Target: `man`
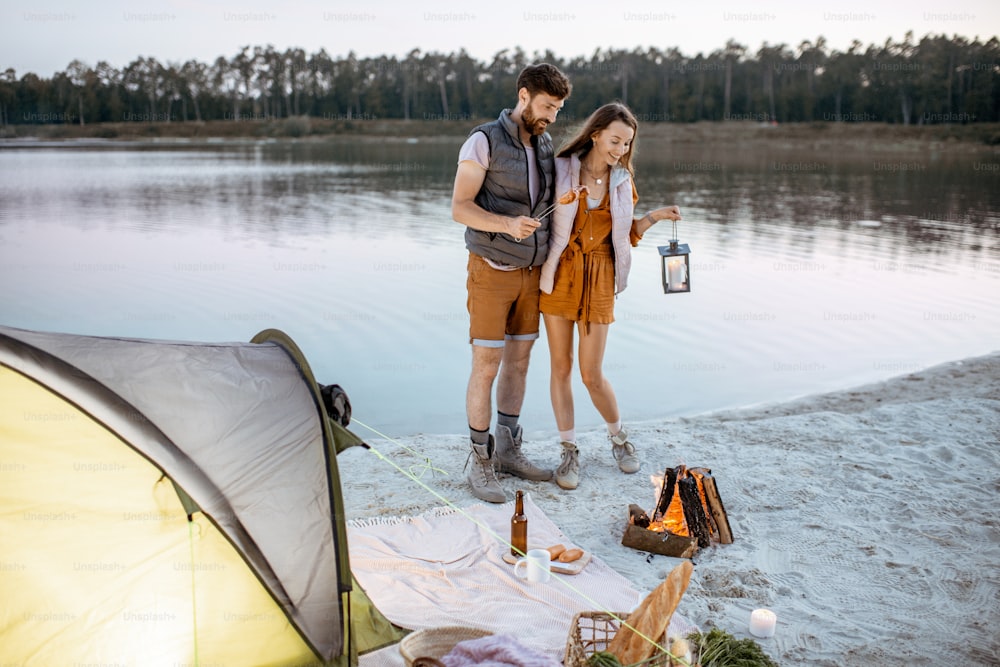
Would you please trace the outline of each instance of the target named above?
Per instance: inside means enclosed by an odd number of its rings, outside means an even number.
[[[462,147],[453,190],[452,211],[454,220],[467,226],[465,239],[469,254],[467,283],[472,367],[466,399],[472,449],[467,462],[467,479],[476,498],[499,504],[507,499],[495,473],[506,473],[537,481],[549,480],[552,473],[531,463],[521,451],[522,427],[517,423],[523,402],[530,351],[539,334],[539,268],[547,256],[549,214],[541,215],[552,203],[554,195],[554,163],[552,141],[545,128],[555,120],[572,88],[566,76],[557,68],[545,63],[524,68],[517,78],[517,105],[500,113],[498,120],[475,127]],[[497,386],[497,425],[495,438],[490,432],[494,380]]]

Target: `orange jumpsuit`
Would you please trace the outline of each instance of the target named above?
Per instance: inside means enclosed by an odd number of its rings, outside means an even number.
[[[612,225],[609,196],[606,192],[601,202],[596,208],[589,209],[586,199],[580,201],[568,245],[560,257],[556,270],[553,288],[550,294],[540,293],[540,311],[545,314],[554,315],[578,322],[608,324],[614,322],[615,281],[614,276],[614,255],[611,237]],[[641,238],[632,227],[630,234],[631,245],[635,246]],[[633,183],[633,204],[637,201],[638,196]]]

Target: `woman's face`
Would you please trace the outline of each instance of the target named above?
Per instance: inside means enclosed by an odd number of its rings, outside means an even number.
[[[615,120],[604,129],[593,135],[594,146],[592,150],[596,152],[598,158],[605,161],[610,166],[615,165],[630,150],[635,131],[623,121]]]

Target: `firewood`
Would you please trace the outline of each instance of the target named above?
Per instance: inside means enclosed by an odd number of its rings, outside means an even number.
[[[666,531],[652,531],[630,524],[626,528],[621,542],[624,546],[652,553],[680,558],[691,558],[698,549],[697,538],[677,535]]]
[[[699,548],[703,548],[711,545],[711,532],[705,510],[702,504],[697,483],[694,477],[689,476],[678,480],[677,485],[683,508],[685,520],[689,531],[697,540]]]
[[[666,468],[659,498],[653,514],[653,521],[660,521],[666,515],[675,491],[677,478],[684,466],[679,466],[673,469]]]
[[[710,535],[713,540],[718,540],[719,531],[714,518],[709,507],[705,492],[704,481],[705,476],[711,477],[711,470],[703,467],[698,467],[689,469],[696,482],[701,504],[704,511]]]
[[[702,482],[709,511],[715,522],[719,538],[720,544],[731,544],[733,540],[732,532],[728,521],[728,517],[717,489],[716,483],[714,479],[711,475],[703,475]]]
[[[650,523],[649,515],[639,506],[635,504],[630,504],[628,508],[629,515],[628,520],[629,525],[634,525],[643,528],[647,528]]]

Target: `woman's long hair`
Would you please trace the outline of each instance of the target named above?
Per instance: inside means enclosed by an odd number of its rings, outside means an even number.
[[[621,121],[633,129],[634,135],[628,151],[620,158],[619,162],[630,174],[634,176],[632,157],[635,152],[637,136],[637,121],[633,113],[623,104],[619,102],[613,102],[600,107],[591,114],[580,129],[567,141],[561,147],[558,152],[558,157],[567,157],[579,152],[582,159],[594,145],[593,136],[606,128],[614,121]]]

